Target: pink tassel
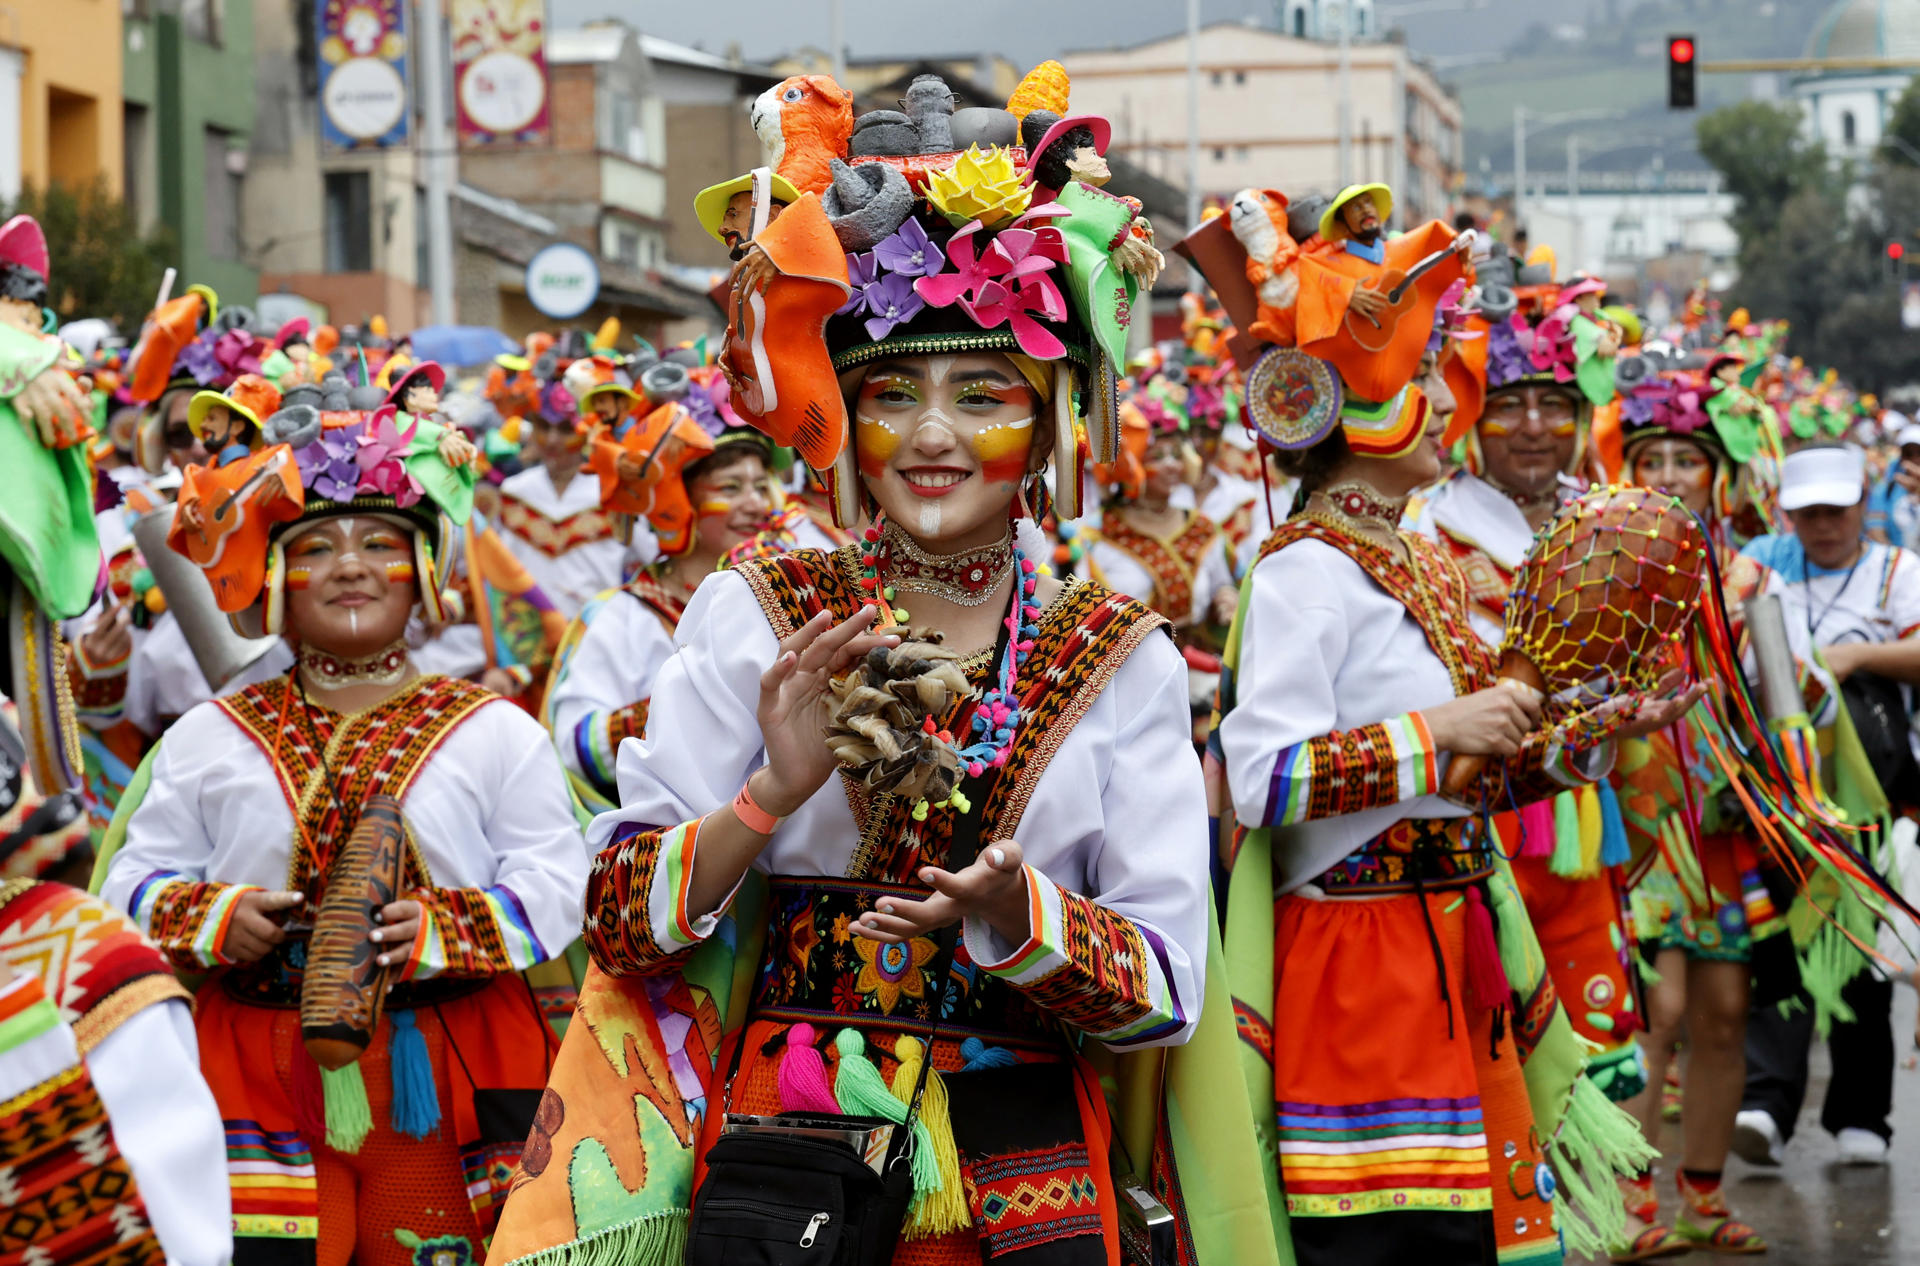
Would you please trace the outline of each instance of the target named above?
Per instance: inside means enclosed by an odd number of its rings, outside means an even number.
[[[1556,840],[1555,823],[1551,798],[1532,802],[1520,808],[1518,812],[1523,838],[1519,856],[1544,860],[1552,856]]]
[[[1468,887],[1465,935],[1465,988],[1468,1007],[1481,1010],[1494,1010],[1508,1006],[1512,997],[1512,990],[1500,958],[1491,911],[1486,904],[1478,885]]]
[[[782,1111],[840,1114],[841,1110],[829,1082],[823,1057],[813,1045],[816,1033],[807,1023],[796,1023],[788,1031],[786,1048],[777,1069],[777,1082]]]

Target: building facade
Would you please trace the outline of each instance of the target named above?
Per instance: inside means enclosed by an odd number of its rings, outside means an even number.
[[[273,226],[274,214],[249,218],[246,195],[254,114],[254,15],[250,4],[207,1],[173,4],[128,0],[124,31],[120,120],[124,142],[123,195],[143,224],[162,222],[173,234],[181,283],[205,283],[229,302],[252,303],[259,287],[255,244]],[[70,0],[78,9],[98,0]]]
[[[1334,192],[1339,178],[1338,51],[1331,41],[1240,23],[1221,23],[1202,28],[1198,37],[1199,183],[1203,196],[1224,198],[1244,187],[1278,186],[1289,193]],[[1356,35],[1350,49],[1352,180],[1385,183],[1394,187],[1396,227],[1446,214],[1460,174],[1462,109],[1457,98],[1400,43],[1374,41],[1358,34],[1371,14],[1363,7],[1355,13]],[[1071,52],[1062,59],[1071,76],[1073,106],[1107,115],[1114,127],[1112,150],[1164,180],[1185,184],[1187,161],[1187,40],[1182,34],[1127,48]],[[1301,30],[1313,32],[1327,5],[1291,5]]]
[[[12,201],[24,185],[81,187],[100,177],[117,197],[124,181],[120,118],[122,25],[121,0],[69,0],[65,3],[14,5],[0,9],[0,202]]]
[[[1866,160],[1882,140],[1894,106],[1914,75],[1910,68],[1828,70],[1798,74],[1789,78],[1788,89],[1805,111],[1809,135],[1823,142],[1835,159]],[[1823,14],[1810,36],[1804,54],[1810,59],[1920,59],[1920,4],[1912,0],[1841,0]]]

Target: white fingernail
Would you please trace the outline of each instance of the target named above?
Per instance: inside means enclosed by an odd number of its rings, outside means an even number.
[[[996,866],[1004,865],[1005,861],[1005,857],[1004,850],[996,847],[990,850],[990,854],[993,864]]]
[[[377,943],[382,939],[382,933],[378,929],[370,933],[370,940]]]
[[[893,905],[889,902],[884,902],[879,904],[878,909],[881,913],[888,914],[892,914],[894,911]]]

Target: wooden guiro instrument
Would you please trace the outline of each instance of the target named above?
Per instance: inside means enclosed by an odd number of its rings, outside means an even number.
[[[373,1039],[394,967],[382,967],[376,959],[382,947],[369,941],[375,913],[396,899],[401,891],[406,835],[399,802],[387,795],[369,797],[359,821],[332,866],[309,945],[301,992],[301,1031],[305,1047],[322,1068],[335,1071],[357,1060]]]
[[[1708,567],[1707,544],[1696,520],[1677,499],[1644,487],[1606,487],[1594,489],[1563,508],[1538,536],[1519,568],[1507,606],[1500,679],[1540,692],[1577,709],[1625,692],[1655,690],[1678,660],[1673,652],[1698,609]],[[1475,784],[1486,762],[1472,755],[1453,758],[1442,788],[1447,795],[1461,797]]]

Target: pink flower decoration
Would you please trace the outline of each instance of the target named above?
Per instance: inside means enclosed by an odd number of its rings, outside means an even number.
[[[1068,257],[1063,235],[1055,226],[1039,222],[1031,211],[1012,225],[994,234],[983,250],[979,248],[980,221],[972,221],[949,240],[947,253],[954,270],[915,280],[915,291],[932,307],[958,306],[985,329],[1008,323],[1024,353],[1042,359],[1055,359],[1065,354],[1064,344],[1039,321],[1063,321],[1068,313],[1064,298],[1051,275],[1056,263],[1064,263]],[[1051,218],[1065,212],[1055,203],[1038,209],[1039,218]]]
[[[424,490],[407,470],[404,463],[417,423],[412,423],[404,433],[395,428],[395,408],[389,405],[377,410],[359,439],[355,459],[360,471],[360,488],[365,491],[394,497],[396,504],[403,508],[418,503]]]
[[[257,374],[261,372],[262,358],[269,349],[269,344],[243,329],[235,328],[227,331],[219,337],[213,348],[214,359],[233,377],[249,373]]]
[[[1563,315],[1571,310],[1569,306],[1556,312],[1539,326],[1534,333],[1531,352],[1533,365],[1538,371],[1552,370],[1558,382],[1571,381],[1575,376],[1576,358],[1570,317]]]

